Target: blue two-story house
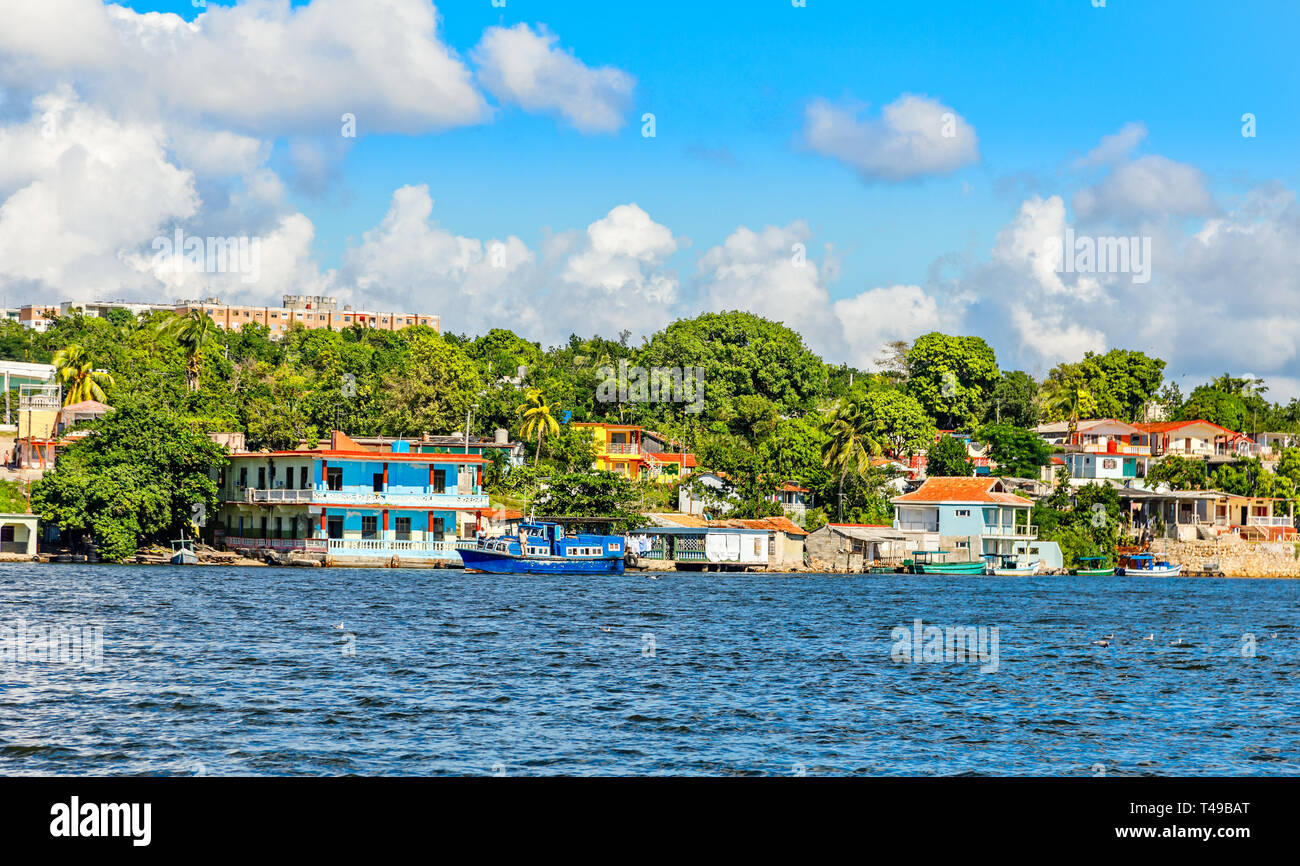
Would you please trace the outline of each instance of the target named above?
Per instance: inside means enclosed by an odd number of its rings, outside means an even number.
[[[412,453],[408,443],[395,441],[385,450],[368,450],[336,431],[328,449],[233,453],[220,481],[223,501],[213,536],[228,549],[300,550],[325,554],[334,565],[459,565],[456,539],[472,539],[481,518],[489,511],[488,498],[482,487],[483,456],[452,453]]]
[[[973,561],[992,554],[1004,555],[1031,552],[1037,537],[1037,527],[1030,524],[1031,500],[1006,491],[1001,479],[985,477],[930,477],[916,490],[892,499],[895,509],[894,527],[904,533],[906,550],[944,550],[949,552],[949,561]]]

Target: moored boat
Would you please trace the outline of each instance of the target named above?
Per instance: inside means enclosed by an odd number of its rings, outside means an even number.
[[[568,534],[559,524],[542,522],[521,523],[518,534],[479,539],[473,547],[461,547],[457,551],[468,571],[505,574],[620,574],[624,572],[626,547],[623,536],[584,534]]]
[[[1116,572],[1115,567],[1105,567],[1105,557],[1097,556],[1077,557],[1080,566],[1071,573],[1077,576],[1114,576]]]
[[[1038,559],[1031,561],[1022,554],[1010,554],[1008,555],[989,555],[988,573],[994,576],[1032,576],[1038,574],[1042,567],[1042,561]],[[1001,560],[996,565],[994,560]]]
[[[1158,577],[1177,576],[1181,574],[1182,566],[1173,564],[1166,560],[1157,560],[1152,554],[1142,553],[1123,556],[1120,560],[1120,566],[1115,573],[1122,576],[1144,576]]]
[[[947,562],[948,551],[937,550],[935,551],[916,551],[913,556],[911,568],[914,573],[933,574],[984,574],[985,566],[982,560],[959,562]]]
[[[169,564],[180,565],[196,565],[200,561],[193,547],[193,540],[186,538],[182,531],[182,538],[171,542],[173,552],[169,560]]]

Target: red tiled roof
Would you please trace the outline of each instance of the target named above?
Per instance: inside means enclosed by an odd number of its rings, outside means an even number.
[[[995,478],[957,477],[930,477],[915,491],[893,498],[892,503],[987,502],[1014,505],[1028,505],[1032,503],[1029,499],[1002,491],[1001,481]]]
[[[786,517],[770,517],[758,519],[731,519],[712,521],[710,526],[782,531],[794,535],[808,535],[807,531],[802,528]]]
[[[1238,435],[1232,430],[1202,419],[1171,422],[1141,423],[1134,425],[1145,433],[1163,433],[1198,424],[1208,426],[1232,435]]]
[[[694,455],[688,453],[684,454],[660,452],[645,452],[645,458],[648,460],[667,463],[676,463],[685,468],[693,468],[697,466],[697,462]]]

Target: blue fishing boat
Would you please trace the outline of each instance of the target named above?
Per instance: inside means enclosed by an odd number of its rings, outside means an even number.
[[[458,548],[458,552],[467,570],[503,574],[623,574],[625,565],[625,539],[620,535],[568,534],[560,524],[541,522],[521,523],[518,534],[479,539],[473,547]]]

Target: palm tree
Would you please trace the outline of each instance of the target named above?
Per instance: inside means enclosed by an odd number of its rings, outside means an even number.
[[[95,370],[92,361],[83,346],[71,344],[55,353],[53,360],[57,375],[65,389],[64,406],[88,400],[106,401],[105,387],[113,385],[113,378],[107,371]]]
[[[879,452],[879,446],[870,434],[865,414],[858,404],[850,402],[837,404],[825,428],[830,438],[822,447],[823,465],[839,471],[838,494],[838,519],[843,521],[843,485],[850,471],[859,476],[865,475],[869,470],[871,456]]]
[[[531,388],[526,391],[526,402],[517,408],[517,413],[523,416],[522,434],[526,439],[536,435],[537,443],[534,465],[539,461],[542,439],[546,434],[555,435],[559,433],[559,425],[552,415],[550,407],[540,389]]]
[[[205,352],[216,343],[218,329],[214,321],[201,310],[193,309],[186,315],[163,321],[158,327],[159,332],[172,335],[184,351],[186,356],[186,377],[188,389],[192,392],[198,391]]]
[[[1080,415],[1084,407],[1095,402],[1089,389],[1078,380],[1052,381],[1051,389],[1045,396],[1044,406],[1052,415],[1063,416],[1068,420],[1068,429],[1067,444],[1073,444]]]

